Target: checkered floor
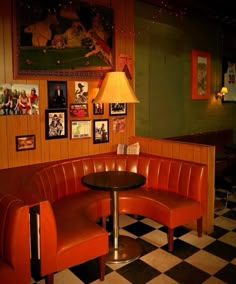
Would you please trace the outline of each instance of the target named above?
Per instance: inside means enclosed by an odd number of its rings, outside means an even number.
[[[146,283],[153,284],[159,284],[157,283],[170,284],[178,283],[185,284],[195,284],[203,283],[207,284],[236,283],[236,195],[230,195],[227,208],[223,208],[222,204],[215,212],[215,221],[214,232],[209,235],[205,235],[201,238],[197,237],[196,231],[188,229],[184,227],[180,227],[175,230],[175,237],[174,250],[171,254],[167,249],[167,245],[166,228],[159,224],[147,218],[142,217],[136,218],[126,215],[120,215],[120,234],[127,235],[137,239],[140,243],[142,247],[142,254],[140,258],[128,264],[106,264],[106,275],[103,283],[120,284],[129,284],[127,283],[142,284]],[[98,278],[98,269],[96,260],[77,266],[58,273],[54,277],[55,284],[62,284],[101,283]],[[219,190],[217,193],[217,201],[221,202],[225,193]],[[43,284],[46,282],[42,279],[36,284]]]

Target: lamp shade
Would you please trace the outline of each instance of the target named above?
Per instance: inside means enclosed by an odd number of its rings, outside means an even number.
[[[105,77],[100,88],[96,97],[94,100],[95,103],[138,103],[139,101],[136,97],[124,72],[114,71],[116,72],[107,72]]]
[[[222,87],[221,92],[223,94],[229,93],[228,92],[228,91],[227,87]]]

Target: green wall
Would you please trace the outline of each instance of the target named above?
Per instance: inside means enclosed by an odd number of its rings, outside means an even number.
[[[236,104],[222,104],[220,100],[216,100],[214,94],[221,88],[222,82],[221,68],[222,48],[222,33],[220,27],[202,20],[187,16],[180,17],[174,16],[162,9],[158,9],[153,6],[136,1],[135,9],[135,92],[140,101],[136,106],[136,135],[148,136],[159,138],[224,129],[225,128],[234,128],[236,133],[235,114]],[[191,53],[192,49],[209,52],[211,55],[211,98],[207,100],[195,100],[191,99],[190,83],[191,77],[190,69]]]

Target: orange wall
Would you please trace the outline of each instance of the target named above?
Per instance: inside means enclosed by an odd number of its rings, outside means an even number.
[[[40,115],[12,115],[6,116],[0,115],[0,131],[1,135],[0,142],[0,169],[8,168],[70,158],[116,150],[117,143],[126,143],[129,136],[134,134],[134,105],[129,104],[126,119],[126,131],[122,133],[113,133],[112,128],[112,119],[109,115],[108,105],[105,105],[104,115],[94,117],[92,108],[93,90],[98,84],[98,79],[88,78],[50,77],[37,77],[26,79],[14,80],[13,75],[12,39],[11,5],[11,1],[0,1],[0,8],[0,84],[8,83],[23,84],[35,84],[39,85],[39,98]],[[67,81],[68,105],[74,102],[74,81],[88,81],[89,97],[89,117],[85,118],[90,120],[104,118],[110,118],[109,129],[110,136],[109,143],[93,144],[93,138],[76,139],[70,140],[70,120],[73,119],[68,114],[68,138],[48,140],[45,139],[45,122],[44,112],[47,107],[47,80],[60,80]],[[134,54],[134,13],[133,0],[128,1],[124,0],[115,1],[103,0],[103,4],[110,6],[111,1],[113,6],[115,23],[114,28],[114,34],[115,42],[114,46],[115,54],[115,70],[119,70],[119,54],[126,54],[133,58]],[[16,152],[15,137],[19,135],[26,135],[29,134],[36,134],[36,150]]]

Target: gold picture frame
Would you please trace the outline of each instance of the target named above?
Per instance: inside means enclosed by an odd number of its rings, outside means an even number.
[[[13,70],[15,79],[35,77],[35,76],[50,77],[57,76],[80,77],[103,77],[105,73],[113,68],[113,11],[111,7],[97,4],[87,0],[82,1],[76,0],[69,5],[62,5],[57,1],[49,1],[50,7],[43,5],[41,0],[29,1],[13,0],[13,21],[12,25],[13,29]]]

